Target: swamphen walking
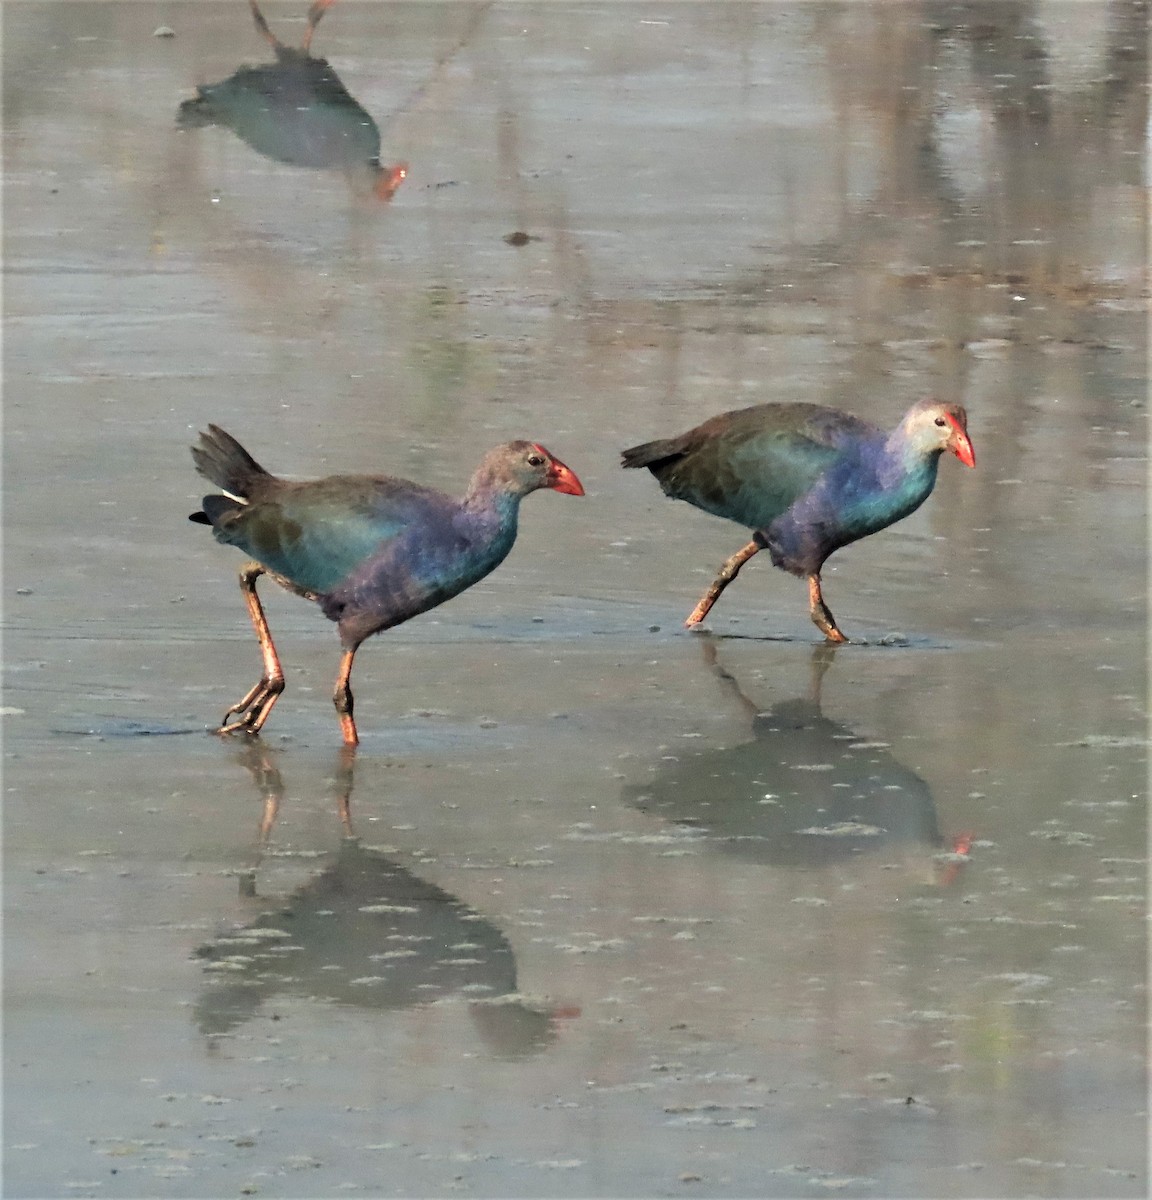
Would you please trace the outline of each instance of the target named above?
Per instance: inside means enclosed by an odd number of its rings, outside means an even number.
[[[248,1],[257,29],[274,48],[277,61],[257,66],[242,66],[228,79],[198,88],[197,96],[180,104],[178,126],[183,129],[215,125],[227,127],[260,154],[290,165],[342,171],[352,182],[363,177],[379,199],[389,201],[407,174],[406,163],[385,167],[380,162],[381,139],[378,126],[368,112],[353,98],[327,60],[310,55],[310,46],[318,22],[335,0],[315,0],[309,11],[305,35],[299,50],[285,45],[272,33],[255,0]]]
[[[883,529],[915,511],[935,487],[939,456],[948,449],[969,467],[976,465],[963,407],[926,398],[911,407],[891,433],[838,409],[802,403],[766,404],[721,414],[680,436],[639,445],[623,452],[624,468],[648,467],[667,495],[755,530],[752,540],[724,563],[717,577],[685,623],[690,627],[699,624],[744,564],[760,550],[767,548],[775,565],[808,580],[811,618],[831,642],[847,641],[823,599],[820,574],[824,562],[837,549]]]
[[[226,715],[218,733],[259,733],[286,682],[255,585],[264,573],[292,592],[319,603],[326,616],[337,623],[344,651],[333,697],[346,745],[358,744],[349,679],[356,650],[366,638],[441,604],[481,580],[501,563],[515,543],[520,500],[542,487],[577,496],[585,494],[577,475],[538,444],[513,440],[486,453],[461,499],[413,482],[385,476],[333,476],[309,482],[287,482],[268,473],[228,433],[211,424],[191,451],[197,470],[226,494],[206,496],[190,520],[211,526],[217,541],[239,547],[253,559],[240,570],[240,583],[263,654],[263,677]]]

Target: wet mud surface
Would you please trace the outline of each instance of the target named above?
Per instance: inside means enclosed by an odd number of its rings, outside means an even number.
[[[316,169],[280,161],[221,125],[177,128],[180,103],[272,53],[243,3],[138,5],[88,1],[7,5],[4,15],[4,1192],[11,1196],[1141,1196],[1147,1194],[1146,17],[1140,5],[388,5],[339,1],[312,42],[379,130],[381,163],[408,165],[390,201],[361,160]],[[510,560],[465,596],[367,643],[356,661],[358,753],[343,752],[330,698],[340,647],[316,608],[261,583],[289,683],[260,740],[219,739],[206,732],[255,680],[260,661],[235,580],[241,557],[186,520],[202,493],[187,447],[210,420],[232,431],[277,473],[389,472],[458,491],[484,449],[510,437],[538,439],[580,473],[587,497],[530,496]],[[825,593],[852,645],[821,646],[801,583],[757,558],[694,634],[681,623],[745,531],[664,498],[648,475],[618,469],[619,449],[745,404],[788,399],[832,404],[889,425],[926,392],[967,406],[978,469],[943,461],[935,493],[913,517],[835,555]],[[267,4],[268,26],[291,45],[305,34],[305,4]]]

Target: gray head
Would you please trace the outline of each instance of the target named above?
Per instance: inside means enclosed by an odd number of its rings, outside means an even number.
[[[928,454],[949,450],[966,466],[975,467],[975,455],[967,430],[967,414],[962,406],[929,398],[918,401],[907,411],[899,428],[904,441],[920,453]]]
[[[573,471],[538,443],[518,440],[495,447],[484,456],[473,477],[469,492],[486,491],[497,491],[523,497],[536,490],[546,488],[577,496],[584,495],[584,488]]]

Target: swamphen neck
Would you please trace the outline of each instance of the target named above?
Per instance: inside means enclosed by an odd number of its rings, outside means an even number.
[[[974,455],[967,434],[963,409],[926,399],[912,406],[894,430],[887,435],[874,427],[868,433],[856,428],[837,445],[838,453],[808,489],[765,529],[757,530],[756,540],[770,551],[774,564],[800,577],[817,575],[826,559],[837,549],[901,520],[919,507],[934,489],[940,456],[947,448],[968,465],[974,465]]]

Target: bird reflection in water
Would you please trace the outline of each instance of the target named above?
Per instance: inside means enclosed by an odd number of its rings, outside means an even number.
[[[344,834],[338,852],[323,870],[272,910],[196,949],[211,977],[195,1006],[195,1020],[201,1032],[213,1038],[229,1034],[276,996],[294,996],[361,1009],[395,1010],[419,1006],[459,995],[469,999],[469,1014],[488,1052],[502,1059],[526,1058],[541,1052],[555,1040],[561,1019],[578,1016],[581,1010],[519,995],[514,952],[500,928],[458,899],[416,875],[380,851],[365,847],[353,833],[350,805],[355,751],[344,747],[335,774],[335,796]],[[271,751],[252,744],[238,757],[257,783],[264,800],[256,865],[241,878],[241,896],[256,897],[256,869],[271,837],[286,788]]]
[[[838,648],[828,643],[813,648],[809,693],[761,711],[718,660],[716,639],[706,635],[702,640],[705,663],[750,718],[753,739],[738,746],[682,757],[661,766],[648,784],[626,788],[625,798],[638,808],[700,831],[710,843],[747,861],[786,866],[819,867],[883,850],[896,853],[930,883],[952,884],[965,863],[972,839],[967,833],[952,840],[951,853],[945,851],[931,789],[924,779],[896,760],[885,744],[860,738],[852,729],[823,715],[821,686]]]
[[[274,48],[277,61],[257,66],[241,66],[232,76],[220,82],[199,87],[197,96],[180,104],[177,120],[179,129],[225,126],[258,153],[285,164],[344,173],[354,191],[371,190],[380,200],[390,200],[407,175],[407,164],[382,165],[380,161],[381,138],[377,123],[351,95],[326,59],[311,56],[310,46],[318,22],[335,0],[315,0],[308,14],[306,31],[299,50],[285,45],[271,31],[255,0],[248,1],[257,29]]]

